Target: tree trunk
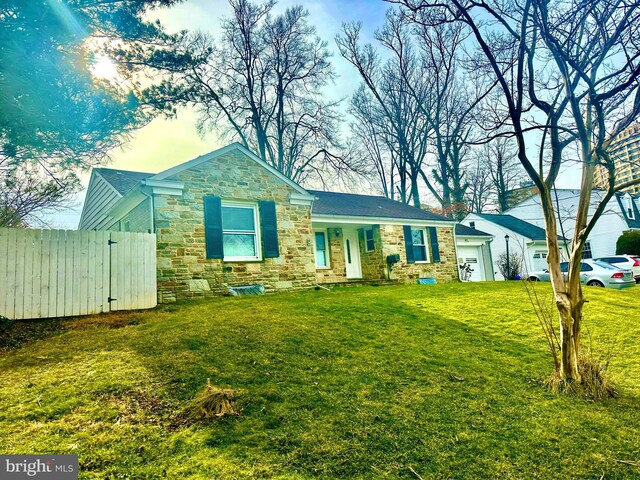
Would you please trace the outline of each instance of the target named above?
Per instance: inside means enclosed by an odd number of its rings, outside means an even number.
[[[561,256],[555,212],[550,189],[546,187],[540,194],[545,220],[547,235],[548,254],[547,258],[554,296],[559,316],[560,330],[560,369],[558,373],[561,379],[567,382],[581,382],[581,377],[578,362],[580,343],[580,327],[582,319],[582,310],[585,300],[580,282],[580,259],[575,257],[580,250],[572,249],[569,265],[571,272],[566,280],[560,268]]]

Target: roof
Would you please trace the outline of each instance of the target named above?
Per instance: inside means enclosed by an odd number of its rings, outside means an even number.
[[[455,236],[469,236],[488,237],[492,237],[493,235],[465,225],[461,224],[455,224]]]
[[[364,217],[385,218],[451,222],[452,220],[443,216],[430,212],[380,196],[366,195],[324,191],[308,190],[316,199],[313,204],[312,215],[323,215],[357,217]]]
[[[517,218],[511,215],[499,214],[492,214],[476,213],[477,216],[501,226],[516,233],[532,240],[546,240],[546,231],[541,228],[523,220]]]
[[[106,181],[116,189],[118,193],[124,196],[137,185],[142,180],[154,175],[153,173],[122,170],[106,168],[97,168],[93,170],[98,172]]]

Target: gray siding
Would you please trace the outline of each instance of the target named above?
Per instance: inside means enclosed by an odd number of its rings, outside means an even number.
[[[112,206],[117,202],[121,195],[97,173],[94,171],[91,178],[78,229],[83,230],[95,230]]]

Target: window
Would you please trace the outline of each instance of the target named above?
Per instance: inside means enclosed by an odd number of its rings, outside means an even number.
[[[475,221],[470,221],[469,224],[470,228],[475,228]]]
[[[581,267],[580,270],[582,272],[586,272],[593,271],[593,269],[589,264],[585,263],[581,263],[580,266]]]
[[[230,204],[222,203],[222,225],[224,256],[224,260],[260,260],[260,241],[258,233],[257,207],[254,205]]]
[[[633,207],[632,200],[630,196],[627,196],[625,200],[627,205],[627,215],[630,220],[633,220],[634,218],[634,212]]]
[[[315,243],[315,262],[317,268],[328,268],[329,266],[328,250],[327,246],[328,244],[326,235],[326,231],[314,231]]]
[[[585,243],[583,247],[582,256],[583,259],[590,259],[594,256],[592,256],[591,246],[589,241],[585,242]]]
[[[425,229],[411,229],[414,259],[415,262],[429,262],[427,243],[427,237]]]
[[[369,252],[373,252],[375,249],[375,244],[374,240],[373,229],[369,229],[365,231],[366,251]]]

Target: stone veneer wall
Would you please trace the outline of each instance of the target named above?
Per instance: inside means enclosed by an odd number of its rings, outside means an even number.
[[[371,252],[366,252],[366,244],[364,234],[358,237],[361,255],[362,275],[363,280],[379,280],[387,278],[386,256],[393,254],[400,254],[401,261],[394,265],[391,275],[391,279],[410,284],[416,283],[418,278],[433,277],[439,282],[445,283],[458,280],[457,260],[455,253],[453,233],[453,227],[437,227],[438,242],[441,262],[407,264],[403,227],[399,225],[383,225],[373,225],[375,249]],[[347,282],[343,241],[341,228],[329,228],[330,268],[316,270],[317,283],[332,283]],[[338,231],[339,237],[335,236]]]
[[[380,225],[373,225],[374,250],[370,252],[366,252],[366,232],[369,228],[362,229],[362,235],[359,234],[360,243],[361,259],[363,278],[369,280],[378,280],[387,278],[386,267],[386,258],[383,254],[383,249]]]
[[[185,187],[182,196],[154,195],[156,233],[157,237],[158,297],[160,304],[187,297],[204,296],[225,292],[227,286],[263,284],[267,290],[287,290],[316,286],[315,265],[311,229],[310,206],[290,205],[289,196],[294,190],[239,151],[232,151],[191,169],[185,170],[167,179],[184,183]],[[271,200],[276,202],[280,256],[253,262],[225,262],[219,259],[207,259],[205,249],[204,216],[203,195],[215,195],[227,200],[256,202],[260,200]]]
[[[421,263],[407,264],[406,259],[406,254],[403,227],[399,225],[384,225],[380,225],[380,232],[384,258],[392,254],[400,254],[400,262],[394,265],[391,275],[391,279],[396,279],[403,283],[415,284],[418,278],[433,277],[439,282],[445,283],[458,280],[457,260],[455,252],[453,227],[437,227],[438,241],[441,261],[437,263]],[[433,258],[431,252],[429,258]]]

